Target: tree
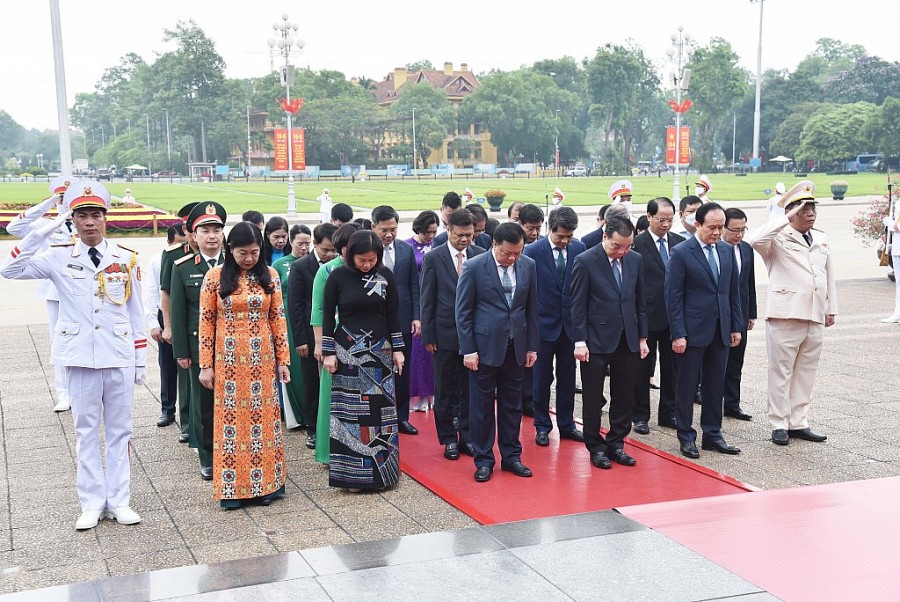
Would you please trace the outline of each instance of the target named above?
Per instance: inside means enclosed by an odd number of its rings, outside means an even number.
[[[794,106],[794,112],[789,114],[777,127],[769,145],[770,155],[783,155],[794,158],[800,146],[800,140],[804,128],[811,117],[824,107],[830,107],[821,103],[809,102]]]
[[[849,103],[863,101],[881,105],[887,97],[900,98],[900,62],[888,62],[876,57],[866,56],[859,59],[851,69],[839,73],[830,79],[824,87],[826,96],[831,102],[840,103]]]
[[[433,149],[441,146],[445,138],[453,131],[456,121],[455,112],[444,92],[426,83],[408,84],[401,87],[398,98],[390,107],[389,111],[394,120],[395,130],[411,140],[415,137],[419,157],[422,161],[424,167],[428,167],[428,157]],[[412,117],[413,107],[416,111],[415,136],[412,131]]]
[[[354,94],[345,94],[335,98],[315,99],[305,104],[297,116],[296,123],[306,129],[307,156],[310,163],[331,167],[337,167],[343,164],[364,164],[370,156],[377,160],[381,149],[372,148],[376,140],[383,140],[383,133],[387,118],[387,111],[376,104],[373,97]]]
[[[900,99],[889,97],[884,102],[872,116],[868,128],[868,137],[872,145],[871,150],[882,151],[886,156],[900,156]]]
[[[19,124],[5,110],[0,110],[0,153],[8,153],[18,149],[25,132],[25,128]]]
[[[406,70],[409,72],[416,72],[422,70],[434,70],[435,68],[429,60],[425,59],[406,64]]]
[[[876,114],[877,108],[871,103],[860,102],[851,104],[835,105],[827,105],[811,116],[803,128],[800,138],[800,145],[794,157],[803,160],[817,159],[827,161],[843,160],[869,150],[870,142],[867,136],[868,123]]]
[[[867,54],[865,48],[860,45],[849,45],[831,38],[820,38],[816,43],[816,49],[804,58],[795,71],[814,80],[818,86],[822,86],[830,79],[843,71],[851,70],[856,62]]]

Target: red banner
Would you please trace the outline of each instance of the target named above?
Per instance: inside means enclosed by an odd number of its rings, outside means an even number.
[[[680,131],[680,151],[678,159],[679,165],[689,165],[691,161],[690,142],[690,128],[686,126],[681,126]],[[668,126],[666,134],[666,163],[671,165],[675,163],[676,133],[676,128],[673,126]]]
[[[288,171],[287,129],[274,129],[274,171]],[[291,128],[293,143],[292,147],[293,171],[302,171],[306,169],[305,150],[305,132],[303,128]]]

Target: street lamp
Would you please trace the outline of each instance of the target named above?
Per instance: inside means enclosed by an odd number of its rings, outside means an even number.
[[[763,8],[764,0],[749,0],[753,3],[758,3],[760,7],[759,22],[759,31],[757,61],[756,87],[755,94],[754,120],[753,143],[752,159],[759,159],[759,146],[761,113],[761,77],[762,55]]]
[[[150,152],[150,138],[149,117],[147,113],[142,114],[146,120],[147,149],[148,147],[148,173],[152,174],[152,158]],[[151,179],[152,182],[152,175]]]
[[[281,17],[281,22],[273,22],[273,29],[277,38],[270,38],[267,43],[270,49],[278,48],[284,59],[284,66],[282,74],[282,82],[286,89],[286,100],[290,103],[290,88],[293,78],[293,67],[290,63],[290,54],[295,44],[298,51],[302,50],[305,45],[303,40],[294,37],[300,26],[296,23],[290,21],[288,16],[285,12]],[[288,188],[287,211],[288,215],[296,215],[296,200],[294,183],[293,160],[292,114],[287,110],[288,165]]]
[[[169,115],[167,107],[165,110],[166,126],[166,133],[167,155],[167,161],[168,163],[167,168],[170,174],[172,170],[171,157],[171,147],[170,130]]]
[[[413,173],[417,168],[417,159],[416,136],[415,113],[416,109],[414,106],[412,109],[412,127],[413,149]]]
[[[677,202],[681,199],[679,164],[681,145],[681,119],[682,91],[686,92],[689,85],[691,69],[681,67],[690,59],[693,51],[690,46],[691,36],[683,33],[683,26],[678,26],[678,33],[671,35],[672,47],[667,50],[667,56],[676,63],[676,69],[671,75],[676,91],[676,114],[673,193],[672,200]]]
[[[560,158],[558,142],[559,126],[559,117],[560,109],[556,109],[555,114],[556,124],[555,147],[555,164],[556,176],[559,177]]]

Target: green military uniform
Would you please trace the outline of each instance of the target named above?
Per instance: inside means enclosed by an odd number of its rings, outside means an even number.
[[[282,385],[287,394],[289,407],[285,409],[284,415],[287,422],[287,409],[291,411],[298,425],[304,424],[303,408],[305,403],[305,391],[303,381],[302,361],[294,345],[289,344],[291,361],[290,368],[291,378],[290,382]],[[272,266],[280,276],[284,306],[288,307],[288,281],[290,273],[291,264],[299,258],[292,254],[288,254],[274,262]],[[288,335],[288,341],[293,342],[290,320],[286,320]]]
[[[170,294],[170,283],[173,265],[178,260],[188,255],[193,255],[193,250],[188,242],[171,245],[162,252],[160,275],[160,289]],[[189,433],[190,384],[190,371],[177,367],[179,425],[182,433]]]

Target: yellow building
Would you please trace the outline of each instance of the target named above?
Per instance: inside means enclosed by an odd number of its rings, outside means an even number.
[[[382,81],[375,84],[372,89],[379,105],[387,107],[396,101],[403,86],[410,84],[428,83],[435,88],[443,90],[450,102],[457,108],[467,96],[469,96],[480,83],[466,63],[461,64],[459,70],[455,70],[452,62],[445,62],[443,70],[425,69],[410,72],[405,68],[397,68]],[[459,125],[456,133],[446,138],[440,147],[433,150],[428,158],[428,164],[452,164],[459,167],[465,167],[480,163],[497,163],[497,149],[490,141],[490,134],[482,128],[480,122],[467,127]],[[399,137],[389,134],[385,141],[387,146],[403,142]]]

